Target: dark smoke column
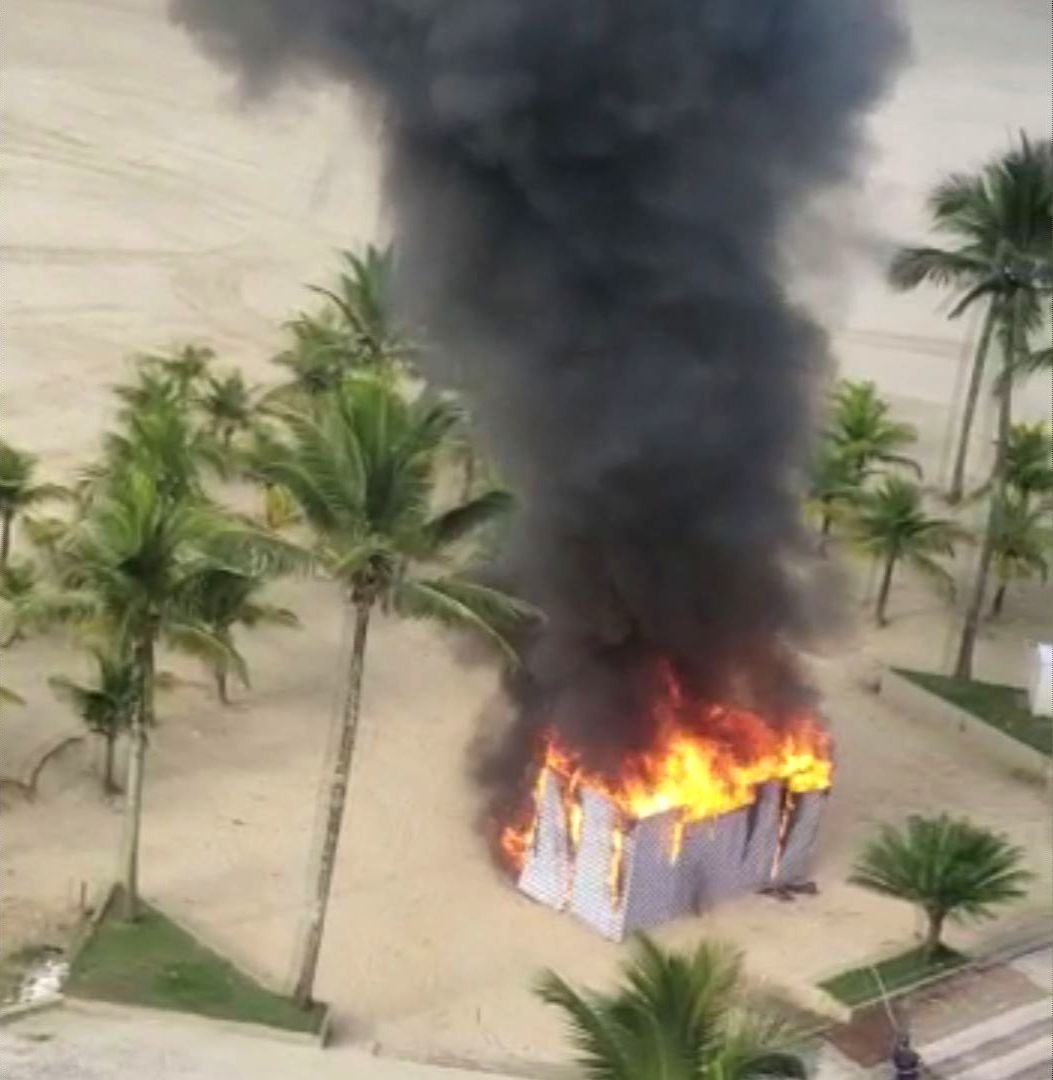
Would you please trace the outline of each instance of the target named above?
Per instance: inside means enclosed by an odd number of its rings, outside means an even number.
[[[511,572],[551,619],[529,662],[535,703],[524,722],[554,721],[601,765],[604,756],[647,743],[657,660],[670,660],[698,698],[745,701],[777,714],[803,694],[791,656],[808,626],[797,575],[804,547],[798,521],[816,397],[828,365],[823,334],[783,294],[780,257],[785,227],[806,198],[851,175],[865,112],[881,93],[904,48],[893,6],[879,0],[174,0],[173,13],[214,54],[240,69],[252,89],[305,69],[343,80],[374,99],[387,117],[388,195],[402,264],[402,295],[439,343],[435,375],[464,387],[494,453],[526,504],[510,551]]]

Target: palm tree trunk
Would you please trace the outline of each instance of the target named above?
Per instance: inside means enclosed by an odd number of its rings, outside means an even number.
[[[983,324],[974,359],[966,398],[952,478],[947,498],[954,503],[960,501],[964,491],[965,474],[972,429],[980,394],[982,389],[984,373],[991,340],[997,317],[997,302],[992,299],[985,314]]]
[[[820,502],[822,508],[820,524],[820,537],[818,545],[818,551],[820,555],[825,555],[828,549],[830,536],[833,522],[833,515],[832,500],[828,497],[823,497]]]
[[[7,566],[10,548],[13,517],[13,515],[10,511],[4,513],[0,522],[0,568]]]
[[[119,789],[115,781],[115,755],[116,733],[108,730],[103,736],[104,740],[104,755],[102,785],[104,795],[108,796],[117,793]]]
[[[328,805],[311,911],[305,934],[300,969],[294,993],[295,999],[303,1008],[310,1004],[314,987],[341,830],[345,811],[350,772],[358,728],[366,646],[372,602],[371,598],[354,600],[355,623],[346,694],[344,699],[340,735],[333,759],[329,767],[328,786],[329,790]]]
[[[925,910],[928,922],[923,949],[925,958],[931,960],[940,948],[942,943],[941,939],[943,926],[946,915],[944,911]]]
[[[990,614],[991,618],[996,618],[1000,616],[1003,610],[1005,597],[1007,590],[1007,581],[1001,581],[995,593],[991,607]]]
[[[878,594],[875,613],[876,622],[879,627],[886,626],[888,621],[886,611],[892,582],[893,574],[898,555],[898,551],[893,551],[888,555],[884,569]]]
[[[231,703],[228,691],[228,676],[226,671],[222,669],[217,669],[214,674],[217,697],[220,703],[226,706]]]
[[[124,822],[120,854],[119,877],[122,887],[122,919],[133,921],[138,913],[138,872],[142,806],[142,798],[148,730],[153,720],[154,662],[154,643],[152,634],[147,634],[138,650],[138,658],[140,681],[140,699],[130,727],[130,740],[126,789]]]
[[[983,608],[983,603],[995,551],[996,538],[1004,510],[1006,453],[1011,425],[1012,380],[1011,372],[1019,338],[1020,322],[1018,311],[1023,299],[1017,298],[1014,305],[1008,343],[1003,384],[999,389],[999,413],[995,460],[991,486],[989,511],[971,598],[967,609],[954,670],[954,677],[963,680],[971,679],[974,654]]]

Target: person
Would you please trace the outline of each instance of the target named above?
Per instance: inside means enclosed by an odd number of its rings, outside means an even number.
[[[897,1038],[892,1055],[892,1060],[895,1080],[919,1080],[921,1073],[921,1060],[919,1054],[912,1048],[908,1033],[902,1033]]]

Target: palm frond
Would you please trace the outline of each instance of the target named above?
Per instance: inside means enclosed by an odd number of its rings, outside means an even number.
[[[406,578],[398,584],[393,598],[396,610],[407,617],[432,620],[451,627],[472,629],[495,645],[514,666],[519,664],[519,656],[507,636],[517,627],[537,618],[538,612],[529,605],[498,590],[456,577],[425,579]]]
[[[172,620],[165,626],[164,635],[171,647],[199,659],[212,668],[234,673],[243,684],[248,686],[250,681],[247,665],[243,657],[229,640],[209,627],[200,623]]]
[[[25,705],[24,699],[15,692],[0,684],[0,704]]]
[[[630,1056],[621,1034],[601,1001],[591,1001],[579,994],[555,973],[549,972],[544,975],[537,985],[536,991],[544,1003],[560,1007],[570,1019],[571,1037],[580,1056],[578,1063],[584,1074],[592,1080],[640,1080],[639,1074],[634,1070]]]
[[[515,505],[515,500],[511,493],[502,489],[493,489],[482,493],[462,504],[434,517],[422,526],[421,533],[424,539],[426,552],[440,551],[459,540],[509,514]]]
[[[932,819],[913,815],[902,829],[886,824],[866,846],[849,880],[872,891],[913,902],[928,910],[942,911],[953,917],[989,918],[993,906],[1023,897],[1033,875],[1020,867],[1024,852],[1002,836],[964,820],[957,820],[944,815]]]
[[[983,271],[986,267],[983,261],[969,254],[928,247],[902,248],[894,258],[889,270],[889,280],[894,287],[903,291],[915,288],[925,281],[940,286],[960,286],[974,278],[977,273]]]

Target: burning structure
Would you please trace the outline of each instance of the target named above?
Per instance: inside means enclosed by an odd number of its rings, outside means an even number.
[[[821,193],[854,176],[865,112],[882,92],[904,49],[894,0],[173,0],[174,15],[214,55],[237,66],[250,90],[310,72],[345,81],[377,107],[386,141],[386,185],[403,313],[428,331],[427,374],[461,392],[486,447],[523,504],[504,554],[505,579],[547,614],[545,626],[527,651],[516,722],[479,766],[489,811],[526,891],[557,906],[571,907],[610,936],[730,892],[799,876],[829,777],[829,754],[795,657],[817,624],[807,570],[813,546],[799,520],[827,363],[825,336],[783,287],[792,256],[830,254],[837,222],[823,219]]]
[[[576,754],[563,746],[556,731],[545,732],[535,786],[516,820],[504,827],[501,848],[522,892],[553,907],[571,911],[605,936],[620,941],[626,934],[708,906],[742,892],[797,885],[804,881],[832,772],[828,735],[810,715],[800,715],[778,732],[753,713],[742,710],[688,707],[671,672],[658,708],[656,744],[647,752],[627,757],[613,778],[591,773]]]

